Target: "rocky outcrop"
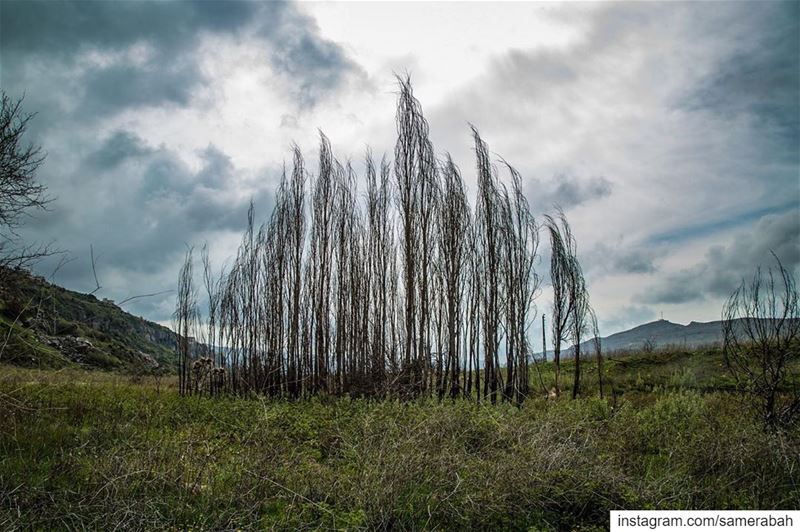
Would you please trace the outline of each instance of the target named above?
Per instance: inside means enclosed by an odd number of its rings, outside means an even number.
[[[86,338],[71,336],[46,336],[42,338],[44,343],[57,350],[63,355],[70,360],[77,363],[84,363],[88,355],[97,350],[95,346]]]

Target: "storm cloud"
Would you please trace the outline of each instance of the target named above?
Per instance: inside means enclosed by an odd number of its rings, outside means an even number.
[[[776,13],[771,9],[764,12],[751,10],[747,13],[770,31],[744,33],[727,51],[728,57],[723,61],[678,104],[697,110],[703,109],[725,116],[745,115],[753,117],[774,135],[786,143],[785,154],[796,162],[798,155],[797,147],[800,142],[800,118],[797,113],[800,81],[800,55],[797,44],[800,37],[800,4],[794,2],[779,6]]]
[[[236,240],[246,224],[246,214],[252,200],[259,217],[266,218],[274,204],[272,188],[258,184],[265,177],[279,173],[279,168],[269,168],[251,177],[235,167],[226,155],[211,145],[197,154],[201,165],[196,169],[190,168],[172,151],[163,147],[151,147],[131,132],[117,131],[104,140],[99,148],[87,157],[82,167],[91,177],[91,182],[81,178],[83,171],[72,176],[77,186],[71,189],[63,189],[43,228],[32,222],[29,228],[34,235],[58,229],[58,245],[76,259],[59,270],[56,281],[87,292],[95,287],[88,252],[90,245],[94,249],[98,276],[103,289],[101,294],[119,298],[173,288],[174,274],[188,246],[216,240],[227,235]],[[158,298],[137,300],[129,305],[128,310],[163,321],[168,319],[171,311],[170,294]],[[39,265],[39,270],[46,274],[54,268],[54,260]]]
[[[715,245],[709,248],[701,262],[664,277],[635,297],[642,303],[660,304],[681,304],[709,298],[723,298],[729,296],[744,279],[750,277],[757,267],[767,268],[776,266],[773,253],[789,271],[800,272],[800,210],[793,208],[787,212],[777,215],[768,215],[760,219],[754,228],[738,232],[730,245]]]
[[[612,183],[604,177],[593,177],[582,179],[570,174],[561,173],[546,181],[531,179],[526,186],[526,196],[537,206],[546,211],[550,211],[556,206],[565,209],[571,208],[593,200],[604,198],[612,193]]]
[[[197,0],[169,2],[109,2],[105,1],[59,2],[40,1],[22,2],[4,2],[0,43],[4,75],[4,89],[16,92],[33,92],[30,87],[49,77],[51,88],[74,91],[81,95],[80,102],[67,101],[65,107],[85,121],[132,107],[169,105],[186,106],[198,90],[210,82],[201,65],[202,59],[196,52],[204,38],[250,38],[260,46],[265,61],[273,65],[277,74],[291,79],[298,105],[307,106],[342,87],[352,74],[360,79],[363,75],[338,44],[320,38],[314,20],[299,12],[294,4],[284,2],[210,1]]]
[[[800,132],[800,8],[793,2],[551,4],[410,4],[242,2],[5,2],[0,7],[0,69],[2,88],[13,97],[25,94],[25,109],[37,112],[28,137],[49,154],[38,175],[57,199],[49,213],[37,213],[24,230],[30,241],[54,241],[77,258],[59,271],[57,282],[78,290],[94,289],[88,250],[94,248],[104,296],[117,299],[172,287],[185,247],[209,242],[216,267],[233,254],[252,198],[258,220],[266,219],[292,143],[300,145],[313,174],[319,128],[327,133],[340,159],[352,158],[357,172],[367,145],[378,155],[392,153],[394,134],[395,73],[410,72],[439,156],[448,150],[462,170],[472,197],[476,180],[468,122],[476,125],[491,149],[521,172],[528,199],[537,217],[560,205],[571,221],[592,297],[603,327],[623,327],[654,316],[667,304],[671,320],[714,320],[728,291],[774,250],[786,264],[797,269]],[[173,296],[132,301],[129,310],[159,321],[169,320]],[[547,278],[547,243],[542,244],[539,273]],[[549,293],[545,286],[536,306],[547,312]],[[39,270],[47,275],[54,264],[43,263]]]

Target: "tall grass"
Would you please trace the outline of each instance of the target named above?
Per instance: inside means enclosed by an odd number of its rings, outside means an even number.
[[[629,391],[614,403],[597,399],[546,401],[532,398],[520,408],[507,404],[492,407],[461,401],[422,400],[407,402],[317,398],[300,402],[179,397],[174,385],[134,384],[124,377],[76,372],[48,372],[3,368],[0,386],[5,411],[0,422],[0,529],[113,528],[275,529],[290,530],[314,528],[359,529],[601,529],[607,526],[608,510],[623,508],[793,508],[800,502],[800,431],[796,429],[768,433],[726,393],[660,388],[645,394]]]

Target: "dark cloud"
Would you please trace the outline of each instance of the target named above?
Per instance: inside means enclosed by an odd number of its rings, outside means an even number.
[[[365,79],[364,74],[339,45],[322,38],[314,20],[299,12],[295,4],[283,2],[198,1],[154,2],[18,2],[3,2],[3,16],[0,20],[0,61],[3,67],[5,88],[15,92],[36,91],[37,87],[78,94],[64,99],[72,102],[68,107],[85,122],[132,107],[172,105],[186,106],[197,89],[209,81],[201,68],[196,46],[204,35],[223,34],[239,38],[256,28],[255,44],[264,48],[265,58],[277,75],[287,79],[287,87],[301,108],[313,105],[323,97],[341,88],[352,78]],[[87,63],[81,53],[100,51],[105,57],[99,64]],[[140,58],[131,58],[131,53],[138,45]]]
[[[7,53],[20,53],[36,55],[69,57],[78,51],[99,48],[106,50],[121,49],[138,42],[150,42],[165,51],[175,51],[195,41],[199,31],[226,32],[235,30],[249,21],[260,7],[257,3],[237,1],[111,2],[105,0],[72,2],[60,1],[12,1],[3,2],[2,33],[0,42]],[[268,4],[270,10],[279,11],[285,9],[287,4],[275,2]]]
[[[653,254],[641,249],[631,250],[626,254],[622,254],[614,257],[613,265],[616,272],[637,274],[652,273],[656,271]]]
[[[304,107],[313,106],[333,89],[340,89],[352,80],[366,82],[366,75],[357,64],[348,57],[343,47],[337,43],[320,38],[318,26],[312,18],[296,10],[287,9],[275,14],[275,19],[265,18],[258,34],[270,42],[269,60],[274,70],[288,82],[286,87],[300,105],[301,111]]]
[[[583,258],[586,265],[585,271],[593,276],[609,274],[647,274],[656,272],[657,268],[655,262],[659,255],[658,249],[641,246],[626,246],[621,242],[610,244],[603,242],[597,242],[587,253]]]
[[[652,287],[645,293],[637,295],[634,299],[641,302],[652,304],[680,304],[704,300],[705,296],[701,286],[699,279],[704,273],[704,268],[700,268],[693,270],[683,270],[679,273],[670,275],[664,280]]]
[[[246,2],[109,2],[105,1],[59,2],[12,2],[3,2],[3,16],[0,22],[0,55],[6,78],[11,77],[19,92],[34,91],[39,87],[64,91],[78,89],[82,99],[70,105],[84,121],[129,107],[147,105],[156,106],[166,103],[185,105],[195,87],[205,81],[198,67],[198,58],[191,54],[200,36],[209,33],[233,32],[247,25],[259,5]],[[147,46],[148,57],[138,62],[124,57],[115,59],[109,64],[87,66],[79,62],[83,52],[100,51],[104,54],[124,53],[134,45]],[[269,4],[270,9],[285,9],[285,4]]]
[[[793,198],[791,194],[787,197],[776,197],[771,205],[754,209],[740,210],[734,214],[729,214],[718,219],[705,220],[700,224],[677,225],[666,232],[661,232],[651,235],[648,239],[648,244],[676,243],[710,235],[754,223],[767,215],[785,211],[795,207],[800,203],[800,189],[796,191]],[[779,199],[779,203],[774,202]]]
[[[98,267],[103,274],[104,295],[120,299],[131,291],[145,293],[171,287],[175,271],[187,245],[198,245],[219,235],[240,233],[245,227],[247,210],[252,199],[259,219],[267,219],[274,203],[271,183],[279,176],[277,167],[251,176],[244,175],[224,152],[211,145],[198,153],[201,165],[193,170],[175,152],[165,148],[148,146],[145,141],[129,131],[121,130],[111,133],[74,173],[68,173],[59,180],[51,179],[51,190],[59,197],[51,212],[42,216],[44,223],[27,226],[27,235],[40,241],[42,233],[53,233],[53,220],[57,220],[58,246],[80,259],[59,272],[58,281],[78,290],[92,290],[93,280],[87,254],[90,243],[98,255]],[[150,307],[164,302],[145,300],[131,304],[131,309],[155,319],[166,320],[169,314],[158,313]],[[46,261],[38,270],[46,274],[54,265]],[[93,174],[91,184],[83,177],[87,170]]]
[[[535,206],[547,211],[556,205],[564,209],[568,209],[590,201],[602,198],[610,195],[612,191],[612,183],[604,177],[579,178],[571,174],[562,173],[547,181],[532,179],[528,181],[526,192],[528,198]]]
[[[725,116],[748,115],[761,122],[761,128],[771,128],[771,133],[784,141],[787,149],[781,152],[796,162],[800,154],[797,147],[800,142],[800,53],[797,46],[800,41],[800,5],[796,2],[772,2],[760,5],[757,14],[748,8],[747,16],[755,18],[755,23],[766,30],[753,32],[734,43],[723,58],[717,63],[716,68],[686,95],[679,100],[678,106],[691,109],[706,110]]]
[[[800,268],[800,211],[795,207],[782,214],[767,215],[760,219],[751,230],[738,233],[731,244],[727,246],[712,246],[707,252],[702,262],[673,274],[669,275],[652,285],[647,291],[636,296],[637,300],[646,303],[661,303],[678,304],[704,300],[709,297],[727,297],[741,283],[742,279],[751,276],[758,266],[768,267],[774,265],[773,252],[788,270],[797,272]]]
[[[183,106],[188,105],[193,89],[205,79],[195,63],[189,62],[170,67],[163,64],[160,59],[140,67],[128,64],[116,65],[89,71],[83,79],[84,97],[78,112],[88,117],[98,117],[127,107],[148,106],[158,106],[168,104]]]
[[[213,145],[210,145],[200,153],[201,158],[204,162],[204,166],[197,176],[197,181],[208,187],[216,188],[220,189],[226,186],[227,182],[233,175],[235,171],[233,163],[230,157]]]
[[[112,169],[126,160],[130,158],[137,158],[152,152],[139,137],[127,131],[116,131],[102,143],[100,147],[89,155],[85,160],[86,165],[90,168],[97,170],[105,170]]]

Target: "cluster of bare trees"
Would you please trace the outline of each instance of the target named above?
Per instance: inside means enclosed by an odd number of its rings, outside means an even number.
[[[555,393],[560,394],[561,342],[568,342],[573,346],[574,366],[574,383],[572,389],[572,399],[576,398],[580,391],[581,365],[581,343],[586,334],[592,332],[598,367],[598,380],[602,398],[602,356],[596,317],[589,303],[589,297],[581,267],[577,257],[577,245],[564,213],[559,209],[556,216],[545,215],[545,226],[550,237],[551,249],[551,263],[550,272],[553,289],[552,329],[554,349]]]
[[[181,272],[175,321],[179,335],[182,393],[207,390],[297,398],[320,394],[405,398],[427,396],[521,402],[532,393],[530,364],[536,364],[528,336],[541,279],[533,269],[538,256],[539,230],[524,194],[520,174],[503,160],[502,180],[478,131],[472,128],[477,162],[477,197],[472,208],[461,172],[448,154],[438,159],[429,137],[428,125],[407,79],[400,80],[396,123],[398,135],[393,163],[366,154],[363,177],[356,174],[352,163],[338,161],[327,138],[321,134],[318,174],[309,175],[301,151],[294,146],[291,169],[285,169],[271,218],[257,229],[251,205],[246,232],[229,271],[212,274],[205,249],[203,259],[208,318],[200,322],[191,272],[191,251]],[[554,267],[564,284],[565,324],[555,335],[557,354],[562,340],[580,341],[590,310],[572,239],[562,213],[560,228],[548,218],[551,235],[562,235]],[[205,360],[201,379],[193,373],[193,360]],[[547,393],[541,372],[536,387]]]

